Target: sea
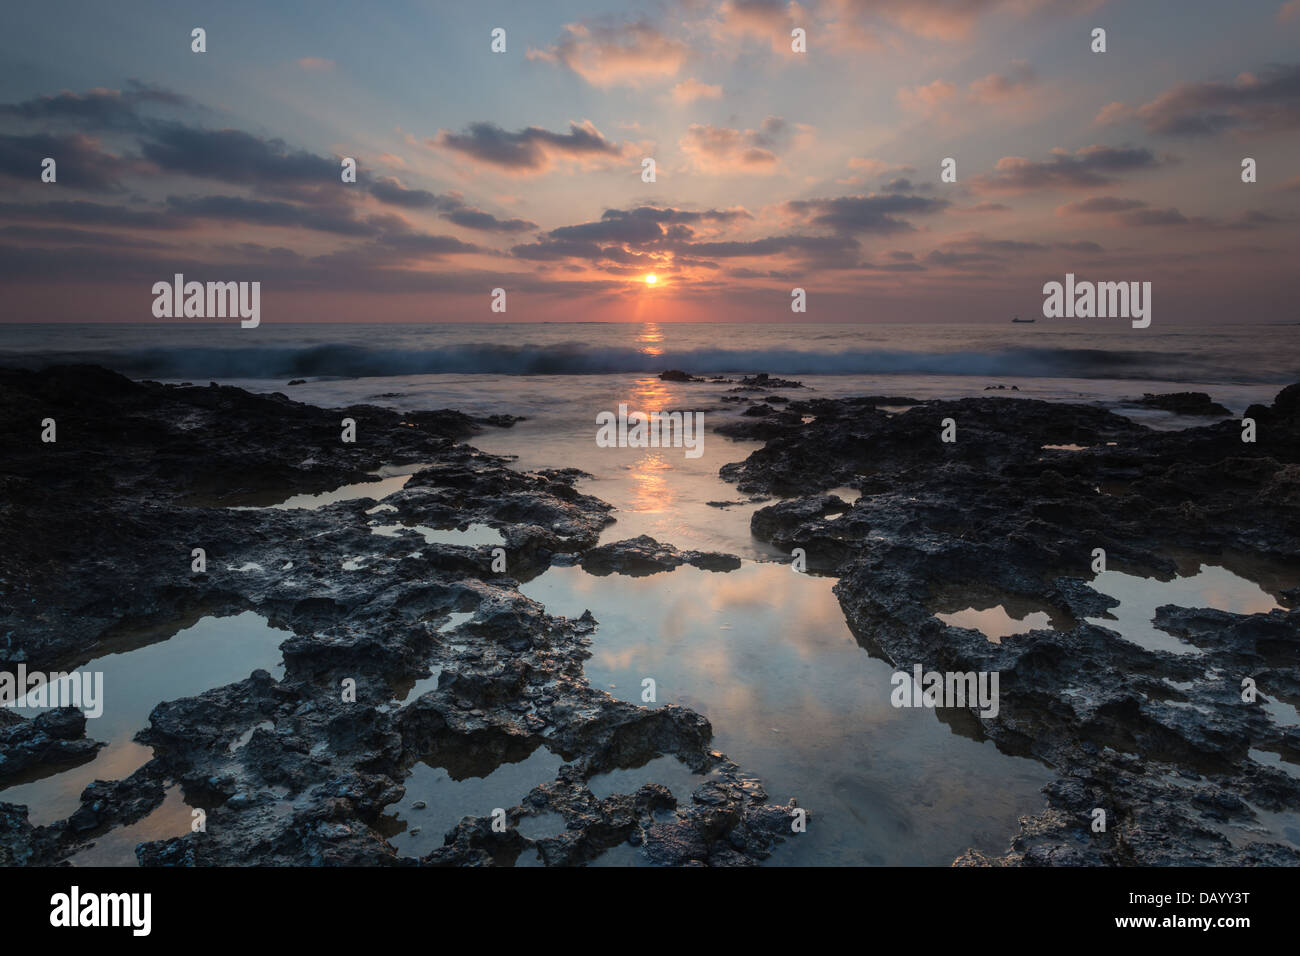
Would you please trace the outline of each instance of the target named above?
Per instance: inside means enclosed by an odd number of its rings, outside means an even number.
[[[1020,816],[1040,811],[1053,770],[1035,759],[1000,752],[974,722],[889,706],[892,667],[853,637],[832,590],[834,578],[792,572],[788,556],[750,535],[750,518],[765,502],[751,501],[718,476],[722,464],[742,460],[762,443],[730,439],[711,430],[745,406],[721,401],[733,384],[660,380],[662,370],[731,378],[760,373],[801,382],[803,388],[769,390],[792,398],[882,395],[920,400],[984,395],[1095,403],[1159,429],[1189,428],[1205,421],[1126,404],[1148,392],[1203,391],[1237,415],[1300,379],[1299,324],[1225,322],[1216,327],[1131,329],[1126,323],[1041,321],[1015,324],[686,324],[682,323],[264,324],[18,324],[0,325],[0,367],[36,368],[55,362],[95,363],[137,379],[204,385],[217,382],[327,407],[366,403],[402,410],[453,408],[474,416],[523,415],[511,428],[486,427],[468,442],[525,470],[576,467],[588,474],[577,487],[615,506],[602,544],[644,534],[680,548],[729,552],[743,558],[740,571],[710,572],[690,567],[644,577],[588,575],[580,566],[553,567],[520,588],[556,616],[576,617],[590,609],[599,623],[585,671],[593,685],[639,706],[686,705],[710,718],[716,747],[760,779],[774,800],[796,799],[810,813],[807,833],[791,836],[771,864],[946,865],[968,848],[1004,853]],[[1253,613],[1277,607],[1282,589],[1298,584],[1295,567],[1264,567],[1240,557],[1181,555],[1174,581],[1105,573],[1093,585],[1122,601],[1105,625],[1134,642],[1176,641],[1151,626],[1152,609],[1165,602]],[[465,784],[421,763],[384,833],[403,855],[421,855],[441,843],[441,821],[512,805],[555,773],[557,757],[503,767]],[[679,448],[607,448],[596,445],[597,414],[630,411],[701,410],[705,416],[703,454],[692,458]],[[971,598],[934,611],[1004,643],[1047,621],[1047,611]],[[669,755],[599,784],[625,793],[648,781],[665,783],[685,802],[698,781]],[[55,777],[18,793],[42,822],[70,813],[85,780]],[[378,497],[399,489],[414,467],[394,466],[375,481],[321,496],[284,495],[258,506],[319,507],[342,497]],[[199,642],[236,674],[268,662],[209,640]],[[143,830],[109,842],[99,862],[129,865]],[[633,866],[646,861],[631,845],[611,849],[594,863]],[[232,620],[199,623],[215,632],[257,636],[260,625]],[[1270,825],[1276,837],[1300,845],[1300,819]],[[641,701],[642,680],[656,678],[658,701]],[[806,494],[834,491],[851,501],[858,492],[809,484]],[[173,823],[163,816],[147,838],[163,836]],[[195,692],[158,685],[151,697]],[[132,728],[115,730],[126,753]],[[1278,719],[1300,723],[1292,708]]]

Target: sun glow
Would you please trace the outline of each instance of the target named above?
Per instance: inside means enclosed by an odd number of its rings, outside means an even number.
[[[648,285],[655,285],[658,280],[657,275],[650,273],[645,276],[645,283]]]

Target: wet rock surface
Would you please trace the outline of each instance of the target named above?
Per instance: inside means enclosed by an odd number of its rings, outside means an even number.
[[[639,576],[671,570],[685,563],[705,570],[722,571],[734,570],[742,565],[740,559],[732,555],[714,552],[681,551],[670,545],[661,544],[651,536],[642,536],[590,549],[582,557],[581,564],[589,573],[600,576],[615,573]]]
[[[705,717],[680,707],[640,708],[589,686],[582,671],[596,620],[554,617],[518,591],[518,581],[545,568],[554,556],[590,553],[610,517],[608,504],[576,492],[577,470],[522,472],[459,441],[483,426],[456,411],[398,413],[370,406],[328,410],[230,388],[140,384],[96,367],[60,367],[39,373],[0,372],[0,424],[7,453],[0,467],[0,668],[72,669],[103,653],[167,637],[200,617],[252,610],[285,631],[282,680],[266,672],[183,699],[159,702],[134,740],[152,749],[152,758],[125,779],[97,781],[85,789],[76,812],[47,826],[32,826],[26,808],[0,800],[0,863],[49,865],[66,859],[115,828],[143,821],[178,784],[188,806],[204,811],[204,829],[138,844],[135,855],[145,865],[320,864],[405,865],[511,863],[528,846],[551,864],[583,862],[616,845],[636,846],[650,863],[740,865],[760,861],[790,829],[793,808],[770,805],[760,785],[708,745],[712,731]],[[478,807],[425,859],[399,856],[380,823],[385,810],[401,798],[413,765],[490,769],[543,746],[566,761],[555,782],[500,799],[512,825],[502,834],[492,827],[492,806]],[[30,719],[0,710],[0,773],[49,773],[94,753],[80,714],[57,711]],[[583,782],[609,769],[637,767],[668,754],[711,776],[687,802],[652,787],[597,801]],[[335,501],[314,510],[224,507],[253,493],[289,495],[370,480],[381,465],[423,464],[395,495]],[[600,550],[607,568],[735,561],[638,539]],[[564,834],[532,841],[512,828],[524,816],[544,812],[564,817]],[[427,531],[495,528],[505,544],[447,543]],[[39,440],[44,418],[57,421],[57,443]],[[356,443],[339,440],[344,417],[356,420]],[[193,548],[206,550],[206,567],[193,570]]]
[[[89,758],[102,745],[85,738],[86,716],[73,706],[43,712],[31,719],[24,719],[12,710],[0,710],[0,784],[11,782],[29,768],[77,762]]]
[[[1181,415],[1211,417],[1227,417],[1231,415],[1231,411],[1219,404],[1212,401],[1208,394],[1199,392],[1180,392],[1155,395],[1147,392],[1142,398],[1129,403],[1135,407],[1151,408],[1173,412]]]
[[[970,851],[956,862],[971,865],[1053,865],[1300,864],[1300,829],[1266,820],[1300,812],[1299,729],[1278,715],[1300,703],[1300,619],[1295,590],[1276,589],[1282,610],[1253,614],[1162,606],[1154,625],[1187,643],[1189,654],[1148,649],[1084,618],[1105,618],[1117,601],[1091,587],[1093,549],[1104,548],[1110,567],[1168,580],[1174,574],[1173,547],[1210,555],[1234,551],[1294,563],[1300,552],[1300,386],[1290,386],[1270,405],[1249,409],[1259,426],[1255,443],[1243,442],[1241,422],[1231,421],[1175,432],[1154,431],[1098,407],[990,397],[928,402],[891,417],[871,399],[790,403],[789,413],[775,410],[756,420],[771,430],[765,447],[721,471],[744,492],[796,496],[756,511],[750,524],[755,535],[784,549],[805,548],[809,567],[840,575],[836,592],[862,647],[902,671],[999,672],[1000,708],[980,721],[1000,749],[1046,761],[1060,776],[1045,789],[1046,809],[1026,819],[1001,858]],[[936,594],[953,586],[991,591],[1040,606],[1067,623],[992,642],[978,631],[945,624],[932,614]],[[852,505],[824,492],[841,485],[863,492]],[[940,441],[944,420],[956,423],[956,442]],[[1105,832],[1093,832],[1094,810],[1106,812]],[[1258,700],[1243,699],[1244,680],[1258,687]]]

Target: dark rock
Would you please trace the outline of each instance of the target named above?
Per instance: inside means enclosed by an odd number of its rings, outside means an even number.
[[[684,564],[690,564],[711,571],[726,571],[738,569],[742,562],[735,556],[713,552],[681,551],[670,545],[665,545],[648,536],[642,536],[593,548],[585,552],[581,564],[590,573],[603,576],[614,573],[641,576],[667,571]]]
[[[800,495],[756,511],[750,524],[755,535],[784,549],[805,548],[808,564],[840,575],[835,591],[862,647],[901,670],[996,671],[1000,676],[999,713],[979,718],[981,730],[1006,752],[1041,758],[1059,773],[1042,812],[1025,818],[1004,857],[968,851],[960,865],[1297,865],[1300,851],[1274,834],[1239,841],[1232,834],[1260,828],[1257,813],[1300,813],[1300,777],[1251,758],[1261,750],[1300,764],[1300,733],[1242,699],[1242,677],[1252,677],[1263,700],[1300,701],[1300,610],[1251,614],[1162,606],[1153,624],[1199,651],[1198,655],[1150,651],[1082,618],[1104,618],[1115,602],[1087,584],[1093,548],[1104,547],[1109,561],[1167,579],[1176,570],[1169,549],[1206,553],[1244,552],[1293,563],[1300,550],[1300,387],[1290,385],[1271,406],[1255,406],[1260,430],[1255,444],[1242,443],[1237,421],[1172,432],[1156,431],[1092,406],[985,397],[924,404],[896,416],[881,414],[870,400],[794,402],[790,409],[813,420],[779,427],[763,448],[721,472],[745,491]],[[945,625],[933,615],[940,596],[950,586],[1002,595],[1001,602],[1046,608],[1053,626],[993,644],[977,631]],[[852,506],[817,490],[850,483],[864,492]],[[1104,833],[1091,832],[1093,808],[1105,808],[1110,824]],[[1091,446],[1081,452],[1045,453],[1042,445],[1070,443]],[[956,444],[939,441],[943,418],[957,422]],[[1123,495],[1102,491],[1119,482]]]
[[[1180,415],[1210,417],[1224,417],[1231,416],[1231,411],[1218,403],[1213,402],[1208,394],[1200,392],[1180,392],[1176,393],[1155,394],[1147,393],[1140,399],[1129,402],[1130,406],[1166,410]]]
[[[519,582],[561,556],[581,557],[611,520],[610,505],[576,491],[577,469],[523,472],[457,441],[480,426],[457,411],[396,413],[370,405],[330,411],[227,387],[187,388],[138,383],[94,367],[61,367],[37,373],[0,371],[0,541],[0,667],[22,660],[33,669],[72,668],[143,631],[163,639],[205,615],[252,610],[286,630],[281,681],[260,669],[243,681],[156,705],[136,738],[154,757],[125,779],[93,782],[69,818],[33,828],[24,808],[0,802],[0,865],[51,865],[65,860],[115,828],[138,822],[161,804],[170,785],[207,813],[207,830],[138,845],[141,865],[418,865],[387,843],[385,817],[418,760],[477,777],[546,745],[569,760],[541,807],[586,793],[554,845],[542,845],[546,862],[582,862],[655,820],[664,794],[646,793],[598,806],[578,777],[671,754],[731,788],[724,806],[678,812],[698,836],[697,851],[724,865],[749,865],[771,852],[783,831],[762,824],[782,811],[757,804],[738,769],[708,747],[712,729],[702,716],[676,706],[645,710],[590,687],[582,673],[595,618],[557,619],[518,591]],[[28,721],[0,708],[0,778],[92,756],[99,744],[84,739],[85,718],[77,710],[51,711]],[[368,515],[372,499],[343,500],[316,510],[221,507],[257,492],[272,501],[370,479],[381,464],[426,464],[391,496],[382,519]],[[487,820],[465,824],[429,863],[465,865],[510,863],[529,845],[516,833],[498,837]],[[488,547],[430,544],[414,530],[375,535],[373,523],[450,528],[483,523],[501,531],[510,560],[507,575],[493,571]],[[679,551],[648,540],[601,551],[606,566],[739,565],[731,556]],[[59,421],[58,445],[40,443],[39,421],[48,415]],[[357,443],[339,442],[342,417],[357,421]],[[191,547],[207,549],[206,573],[191,572]],[[435,667],[438,686],[401,701]],[[455,612],[473,614],[451,632],[442,630]],[[344,570],[345,560],[368,555],[357,570]],[[517,419],[501,416],[483,423],[506,427]],[[346,681],[355,685],[355,701],[341,693]]]

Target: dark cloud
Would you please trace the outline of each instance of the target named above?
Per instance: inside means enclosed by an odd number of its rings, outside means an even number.
[[[549,167],[553,157],[581,158],[619,155],[619,149],[609,141],[590,123],[581,124],[571,123],[567,133],[557,133],[531,126],[516,132],[509,132],[491,122],[472,123],[461,134],[442,130],[433,142],[437,145],[460,153],[480,162],[512,171],[541,171]]]
[[[753,216],[744,209],[726,210],[687,211],[668,207],[660,207],[645,205],[626,210],[608,209],[602,214],[602,219],[625,219],[629,218],[646,219],[662,223],[694,223],[703,221],[724,222],[732,222],[738,220],[752,220]]]
[[[785,254],[806,257],[825,256],[828,264],[833,258],[856,252],[859,248],[857,241],[847,236],[810,236],[786,235],[743,241],[718,241],[689,243],[676,247],[691,254],[719,258],[746,257]]]
[[[95,89],[81,94],[68,91],[38,97],[18,103],[0,105],[0,116],[45,123],[56,122],[74,123],[81,129],[143,130],[151,122],[140,115],[140,106],[155,105],[187,109],[199,109],[199,105],[187,97],[164,89],[131,81],[128,90]]]
[[[633,244],[643,244],[657,242],[664,238],[665,232],[661,224],[653,219],[638,217],[624,217],[607,219],[554,229],[548,234],[550,238],[559,240],[621,242]]]
[[[326,158],[304,151],[292,151],[279,139],[265,140],[239,130],[207,130],[175,124],[159,124],[141,144],[143,155],[166,171],[237,184],[264,186],[328,180],[340,182],[341,165],[337,159]]]
[[[462,227],[484,231],[515,233],[538,229],[537,223],[520,218],[500,219],[489,213],[467,205],[456,196],[441,196],[426,190],[406,188],[394,177],[380,177],[369,186],[371,195],[383,202],[411,209],[437,209],[444,218]]]
[[[422,255],[427,254],[434,255],[480,253],[485,251],[480,246],[464,242],[451,236],[420,233],[388,234],[379,241],[385,246],[395,248],[409,253]]]
[[[959,270],[981,270],[988,266],[1003,263],[1009,259],[1022,254],[1045,251],[1051,247],[1041,243],[1020,240],[998,239],[976,236],[945,243],[943,248],[931,251],[925,259],[930,263]]]
[[[166,212],[152,209],[136,209],[123,206],[75,200],[28,203],[0,203],[0,219],[66,223],[72,224],[157,229],[180,229],[189,226],[189,222]]]
[[[897,262],[881,264],[862,262],[859,267],[866,270],[899,273],[905,273],[927,271],[925,266],[915,262]]]
[[[1004,204],[995,202],[983,202],[967,207],[954,208],[953,212],[964,214],[973,214],[977,215],[1002,213],[1010,211],[1010,207]]]
[[[170,248],[168,243],[133,237],[119,233],[98,232],[59,226],[10,225],[0,228],[0,235],[31,242],[48,242],[63,245],[90,244],[99,244],[104,246],[127,247],[145,249],[165,249]]]
[[[138,168],[135,162],[106,152],[95,138],[82,134],[56,134],[41,133],[27,136],[0,135],[0,175],[32,183],[41,183],[42,161],[47,157],[56,160],[56,185],[95,192],[115,192],[124,190],[121,181],[124,176]]]
[[[793,129],[787,121],[777,116],[768,116],[758,129],[741,130],[705,124],[691,124],[679,144],[705,171],[713,171],[766,169],[775,166],[779,155],[793,140]]]
[[[1190,221],[1176,208],[1167,209],[1139,209],[1122,214],[1118,218],[1121,223],[1132,226],[1150,226],[1183,225]]]
[[[381,201],[406,208],[444,208],[446,199],[426,190],[411,189],[404,186],[394,177],[380,177],[370,185],[370,193]]]
[[[976,186],[981,189],[1018,191],[1049,187],[1081,188],[1107,185],[1115,181],[1116,173],[1155,168],[1171,163],[1168,158],[1159,158],[1145,148],[1121,148],[1093,145],[1078,149],[1073,153],[1057,151],[1046,161],[1035,161],[1019,157],[1003,157],[997,164],[993,173],[975,180]]]
[[[168,207],[184,216],[242,222],[255,225],[301,228],[347,236],[366,237],[379,234],[387,224],[358,219],[350,208],[324,209],[278,201],[270,201],[233,196],[180,197],[170,195],[167,200]]]
[[[1002,262],[1002,257],[988,253],[951,251],[945,250],[932,250],[927,257],[927,261],[942,266],[960,269],[979,269],[989,264]]]
[[[1276,131],[1300,129],[1300,64],[1270,66],[1256,73],[1243,73],[1230,83],[1214,82],[1179,85],[1137,109],[1136,114],[1149,132],[1174,136],[1208,136],[1235,129]]]
[[[603,258],[603,250],[596,242],[544,239],[525,245],[516,245],[510,251],[515,257],[534,261],[556,261],[571,258],[585,259],[593,262]]]
[[[1056,211],[1058,215],[1090,214],[1123,212],[1142,208],[1147,205],[1144,201],[1126,198],[1102,196],[1068,203],[1058,207]]]
[[[891,194],[791,201],[784,204],[787,210],[808,220],[812,225],[828,227],[841,234],[867,233],[886,234],[909,231],[914,228],[910,223],[897,217],[903,214],[927,214],[936,212],[948,206],[948,201],[910,195]]]
[[[445,214],[444,218],[462,227],[484,231],[508,233],[526,232],[539,228],[537,224],[529,220],[519,218],[501,219],[481,210],[465,206],[453,210]]]

